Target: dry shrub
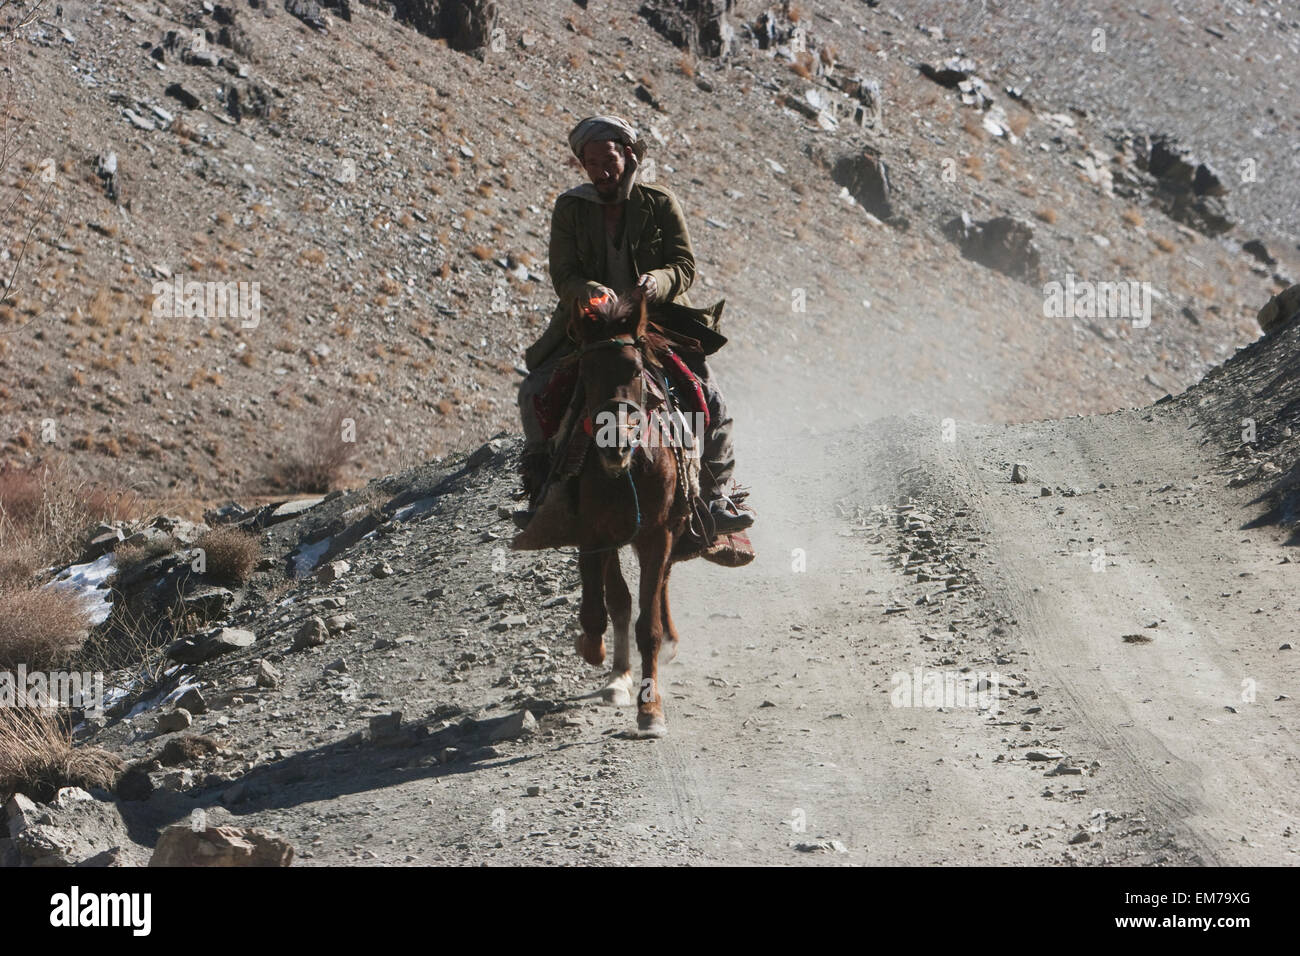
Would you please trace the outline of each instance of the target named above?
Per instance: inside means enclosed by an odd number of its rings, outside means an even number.
[[[1053,208],[1045,207],[1035,211],[1035,216],[1042,221],[1050,225],[1055,223],[1057,219],[1057,213]]]
[[[12,671],[20,662],[33,670],[44,670],[59,667],[66,663],[83,642],[91,624],[82,597],[69,591],[54,587],[19,587],[0,591],[0,670]]]
[[[271,480],[278,486],[291,492],[324,493],[333,489],[340,479],[343,468],[357,453],[357,443],[343,440],[344,421],[352,417],[341,409],[335,409],[324,414],[314,425],[300,430],[296,443],[292,444],[285,457],[276,468]]]
[[[163,536],[136,543],[119,545],[114,551],[116,572],[122,576],[128,571],[160,556],[172,553],[179,548],[179,543],[170,536]]]
[[[256,536],[235,527],[228,526],[217,528],[202,535],[195,546],[204,550],[207,574],[219,580],[241,584],[248,581],[261,554],[261,544]]]
[[[1122,213],[1121,217],[1125,223],[1135,228],[1140,227],[1144,224],[1144,220],[1141,214],[1136,209],[1128,208]]]
[[[61,466],[44,465],[27,469],[14,467],[0,468],[0,554],[9,561],[10,577],[15,565],[31,567],[32,572],[42,565],[59,564],[74,559],[82,548],[87,531],[95,522],[132,518],[140,507],[139,499],[130,492],[111,491],[72,476]]]
[[[62,725],[56,712],[41,708],[0,708],[0,794],[21,792],[37,801],[46,802],[52,799],[60,788],[70,786],[111,790],[124,770],[124,762],[115,755],[98,748],[78,748],[73,745],[71,732]]]

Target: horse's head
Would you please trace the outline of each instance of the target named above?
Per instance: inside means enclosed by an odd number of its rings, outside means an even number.
[[[602,468],[612,477],[622,477],[630,468],[638,437],[646,426],[646,396],[644,371],[646,359],[647,307],[644,297],[633,295],[617,300],[603,294],[597,298],[577,302],[569,327],[570,335],[579,346],[579,374],[584,389],[586,418],[582,425],[594,439]]]

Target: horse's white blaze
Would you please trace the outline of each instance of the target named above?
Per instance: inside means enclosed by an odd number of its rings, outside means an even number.
[[[630,671],[615,671],[607,682],[601,693],[604,702],[613,706],[624,707],[630,707],[634,702],[634,695],[637,685]]]

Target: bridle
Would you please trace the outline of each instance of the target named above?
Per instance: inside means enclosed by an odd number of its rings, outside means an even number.
[[[579,361],[589,353],[610,348],[636,348],[640,356],[639,375],[641,381],[643,402],[647,389],[648,380],[645,357],[646,340],[644,336],[636,336],[626,333],[617,335],[584,344],[579,349]],[[630,466],[624,473],[631,491],[635,513],[634,527],[632,533],[624,540],[611,545],[587,549],[579,549],[579,554],[587,554],[616,551],[633,541],[639,533],[642,521],[638,495]],[[593,424],[591,416],[587,414],[582,421],[581,426],[589,436],[593,436]]]
[[[645,336],[634,336],[628,333],[621,333],[617,335],[584,344],[578,350],[579,364],[583,356],[592,352],[610,348],[635,348],[640,356],[638,376],[641,382],[641,402],[633,402],[644,413],[645,395],[649,390],[649,378],[646,368],[646,349],[647,341]],[[593,434],[593,424],[591,416],[587,414],[581,422],[583,429],[589,436]]]

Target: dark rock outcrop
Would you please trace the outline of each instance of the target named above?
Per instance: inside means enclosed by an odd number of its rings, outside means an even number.
[[[1041,281],[1041,255],[1034,243],[1032,227],[1021,220],[1006,215],[982,222],[975,222],[965,213],[945,224],[944,233],[959,245],[963,256],[1012,277],[1035,284]]]
[[[736,33],[726,17],[735,7],[735,0],[647,0],[638,11],[648,24],[676,46],[696,56],[709,57],[722,57],[730,54]]]

